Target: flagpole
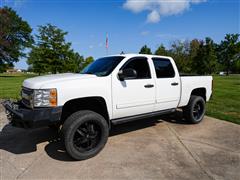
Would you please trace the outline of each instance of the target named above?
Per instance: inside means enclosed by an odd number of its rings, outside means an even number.
[[[108,55],[108,46],[109,48],[108,41],[108,33],[106,33],[106,55]]]

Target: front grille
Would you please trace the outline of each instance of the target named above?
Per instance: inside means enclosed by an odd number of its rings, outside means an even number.
[[[31,106],[30,101],[24,98],[22,98],[22,103],[28,107],[30,107]]]
[[[21,92],[22,98],[22,102],[25,106],[30,107],[31,107],[31,102],[32,98],[33,90],[28,88],[23,87]]]

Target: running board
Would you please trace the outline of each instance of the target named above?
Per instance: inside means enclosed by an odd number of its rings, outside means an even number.
[[[167,114],[175,112],[176,109],[174,108],[175,109],[171,109],[159,111],[148,113],[137,115],[120,118],[110,120],[112,121],[110,122],[114,125],[125,123],[128,122],[142,119],[150,117],[152,117],[160,115]]]

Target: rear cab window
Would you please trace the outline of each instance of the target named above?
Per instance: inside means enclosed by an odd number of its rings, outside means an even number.
[[[156,57],[152,58],[155,69],[156,74],[157,78],[171,78],[175,77],[175,73],[174,69],[170,60],[166,58],[154,58]]]

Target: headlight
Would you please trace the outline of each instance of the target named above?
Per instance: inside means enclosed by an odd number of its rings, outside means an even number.
[[[33,101],[34,107],[53,107],[57,106],[57,90],[55,89],[40,89],[38,90],[34,90],[34,96]]]

